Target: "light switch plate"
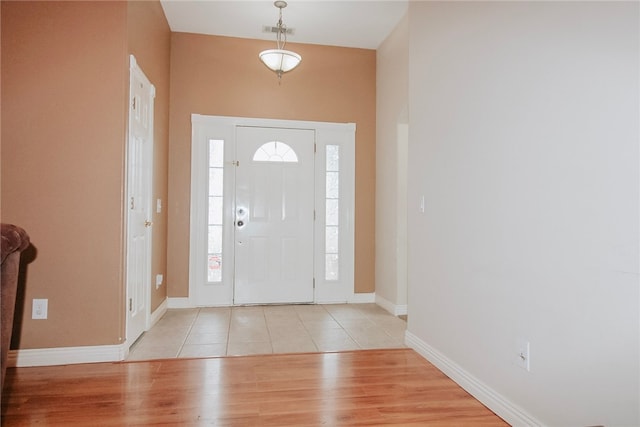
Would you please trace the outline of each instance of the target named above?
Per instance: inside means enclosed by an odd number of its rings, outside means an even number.
[[[527,371],[530,371],[530,342],[520,338],[516,340],[516,353],[515,362],[518,366]]]

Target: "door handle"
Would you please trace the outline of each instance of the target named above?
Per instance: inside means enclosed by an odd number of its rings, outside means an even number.
[[[144,223],[145,228],[146,227],[150,227],[153,223],[154,222],[146,220]]]

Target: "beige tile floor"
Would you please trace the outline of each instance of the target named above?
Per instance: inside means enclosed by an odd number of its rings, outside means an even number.
[[[141,360],[183,357],[206,357],[280,353],[319,352],[328,352],[345,350],[404,347],[405,321],[394,316],[375,304],[336,304],[332,305],[294,305],[171,309],[147,332],[133,345],[127,360]]]

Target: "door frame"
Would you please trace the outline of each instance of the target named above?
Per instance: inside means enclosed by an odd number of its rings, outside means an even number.
[[[127,347],[131,346],[139,336],[131,337],[129,302],[130,298],[129,267],[134,260],[129,259],[131,255],[130,240],[131,222],[129,206],[132,195],[130,186],[131,176],[133,170],[131,161],[132,138],[131,117],[134,113],[132,96],[134,83],[140,81],[149,88],[149,129],[148,133],[149,143],[145,145],[144,160],[149,164],[141,169],[147,173],[146,180],[147,184],[145,200],[141,201],[146,206],[150,222],[152,213],[153,183],[154,108],[155,86],[151,83],[137,63],[134,55],[130,55],[130,74],[128,119],[127,146],[125,153],[125,192],[124,207],[126,211],[124,217],[125,239],[124,269],[125,275],[124,285],[125,289],[125,342]],[[152,257],[152,232],[151,227],[145,227],[146,239],[146,249],[145,268],[147,272],[147,281],[143,288],[144,312],[142,313],[144,326],[144,332],[150,328],[150,314],[151,294],[150,296]]]
[[[316,142],[315,170],[316,218],[314,229],[314,276],[315,280],[314,303],[343,303],[354,299],[354,256],[355,160],[355,124],[269,119],[260,119],[192,114],[191,175],[190,245],[189,268],[189,287],[188,306],[233,306],[233,255],[235,198],[235,164],[236,126],[270,127],[315,130]],[[211,138],[225,140],[225,152],[223,232],[223,264],[222,283],[207,285],[204,292],[202,284],[206,283],[206,236],[202,231],[206,226],[207,216],[208,142]],[[325,149],[326,145],[338,145],[340,149],[340,274],[339,280],[324,280],[325,223],[324,219],[325,169]]]

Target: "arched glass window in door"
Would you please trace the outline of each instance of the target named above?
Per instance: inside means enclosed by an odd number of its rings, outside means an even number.
[[[258,148],[254,154],[253,161],[264,162],[289,162],[298,163],[298,157],[294,150],[290,146],[283,142],[277,141],[272,141],[265,143]]]

